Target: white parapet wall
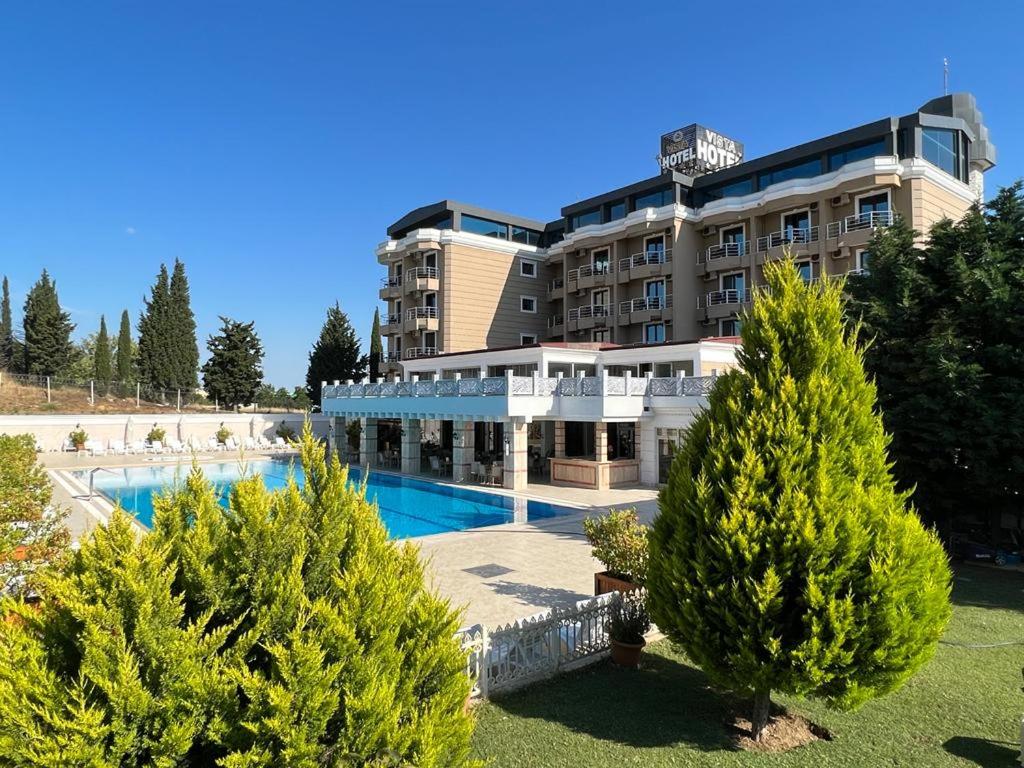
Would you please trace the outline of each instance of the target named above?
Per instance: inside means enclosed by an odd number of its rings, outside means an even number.
[[[0,434],[32,434],[42,451],[60,451],[72,429],[82,428],[91,440],[100,440],[105,447],[109,441],[128,440],[144,440],[154,425],[162,428],[168,437],[187,442],[191,437],[205,444],[223,425],[238,439],[262,436],[272,440],[281,424],[286,422],[296,433],[300,433],[307,415],[301,413],[179,413],[173,412],[158,414],[106,414],[6,415],[0,416]],[[310,416],[314,432],[321,437],[326,436],[329,426],[329,418],[321,413]]]

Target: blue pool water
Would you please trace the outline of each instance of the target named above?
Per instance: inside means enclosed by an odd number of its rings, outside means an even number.
[[[546,519],[579,511],[538,501],[523,499],[384,473],[370,472],[367,488],[367,496],[376,501],[391,538],[408,538],[517,521]],[[125,468],[96,472],[94,487],[135,517],[147,527],[151,526],[153,513],[152,496],[166,487],[182,481],[189,467],[163,465]],[[221,503],[225,505],[231,487],[242,475],[238,462],[202,463],[202,471],[215,485],[221,496]],[[291,464],[290,460],[271,459],[263,461],[249,461],[248,473],[260,473],[269,490],[285,487]],[[349,477],[355,482],[361,481],[361,470],[352,466]],[[90,472],[84,470],[73,473],[87,486]],[[300,486],[304,478],[297,467],[295,473]]]

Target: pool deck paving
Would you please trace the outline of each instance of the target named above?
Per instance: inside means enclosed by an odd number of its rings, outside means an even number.
[[[650,522],[656,511],[656,489],[642,486],[599,491],[531,483],[525,492],[509,494],[575,508],[580,511],[534,522],[519,522],[415,538],[425,559],[433,587],[463,611],[463,625],[483,624],[491,628],[553,608],[568,606],[593,595],[593,574],[603,568],[592,556],[581,526],[585,518],[612,507],[635,507],[643,520]],[[191,462],[192,456],[155,456],[149,455],[95,456],[51,453],[40,457],[54,478],[54,501],[69,510],[68,525],[74,540],[84,536],[109,515],[112,506],[102,497],[89,498],[82,485],[69,482],[61,470],[80,470],[101,467],[149,466]],[[295,455],[271,451],[245,454],[218,452],[197,454],[197,461],[226,461]],[[465,487],[507,495],[505,490],[465,485]]]

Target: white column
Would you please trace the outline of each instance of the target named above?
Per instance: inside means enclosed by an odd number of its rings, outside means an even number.
[[[453,421],[453,481],[458,483],[467,482],[470,478],[471,467],[475,452],[475,433],[473,421]]]
[[[402,419],[401,426],[402,431],[401,444],[401,471],[406,474],[418,474],[421,470],[421,450],[422,428],[420,419]]]
[[[506,489],[522,491],[526,489],[528,481],[527,423],[506,420],[504,427],[504,433],[507,447],[504,456],[503,484]]]
[[[361,419],[362,429],[360,444],[360,463],[362,467],[367,468],[375,466],[377,462],[377,419],[365,417]]]

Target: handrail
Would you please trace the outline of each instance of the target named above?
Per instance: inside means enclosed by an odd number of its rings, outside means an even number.
[[[404,359],[414,359],[422,357],[427,357],[434,356],[439,353],[436,347],[414,347],[405,350],[403,354]]]
[[[672,261],[672,248],[667,249],[656,249],[639,253],[620,259],[619,264],[619,270],[624,271],[631,269],[649,265],[662,264]]]
[[[709,292],[703,297],[698,297],[698,308],[702,308],[725,304],[732,304],[745,303],[751,301],[751,290],[748,288],[744,289],[726,289]]]
[[[840,221],[832,222],[827,225],[826,236],[831,239],[846,233],[858,231],[869,230],[891,226],[894,221],[894,213],[890,211],[866,211],[861,213],[847,216]]]
[[[578,268],[574,268],[568,272],[568,282],[575,282],[582,277],[600,276],[613,274],[614,269],[610,260],[607,265],[584,265]]]
[[[438,316],[438,308],[429,306],[425,307],[415,307],[407,309],[406,314],[406,319],[409,320],[424,318],[436,319]]]
[[[393,275],[390,275],[381,279],[381,287],[385,288],[396,287],[401,286],[401,278]]]
[[[413,267],[405,271],[405,279],[407,283],[418,279],[437,279],[440,275],[437,267]]]
[[[662,310],[672,306],[672,294],[669,294],[665,297],[656,296],[635,298],[631,300],[625,300],[619,303],[619,314],[624,315],[634,312],[653,311]]]
[[[814,226],[805,228],[788,228],[757,238],[757,251],[762,252],[781,245],[796,244],[804,244],[818,241],[819,235],[819,226]]]
[[[401,321],[401,313],[390,313],[386,315],[386,319],[384,325],[388,326],[393,325],[398,325]]]
[[[585,305],[581,307],[570,309],[568,315],[570,321],[586,318],[595,317],[611,317],[614,313],[614,307],[606,304],[597,304],[593,305]]]
[[[698,253],[698,263],[705,263],[719,258],[723,258],[733,256],[739,256],[749,254],[750,248],[750,241],[744,240],[742,241],[725,243],[709,246],[704,253]]]

